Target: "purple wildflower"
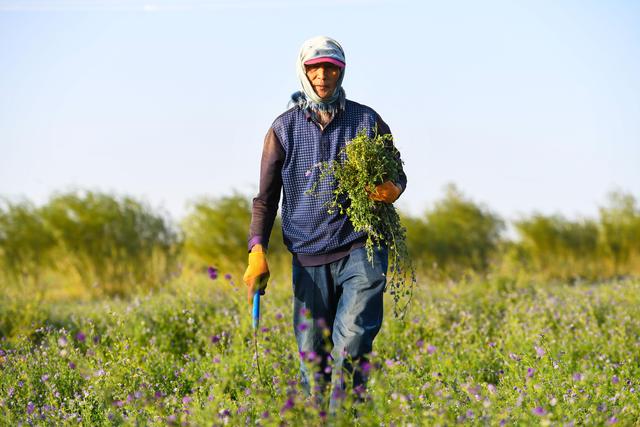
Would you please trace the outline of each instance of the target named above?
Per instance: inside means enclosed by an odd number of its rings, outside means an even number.
[[[269,417],[269,413],[268,411],[264,411],[263,413],[262,411],[261,418],[266,419],[270,418]]]
[[[576,381],[581,381],[583,377],[582,378],[582,374],[578,373],[574,373],[573,376],[573,380]]]
[[[0,357],[4,357],[6,354],[6,352],[4,350],[0,349]]]
[[[611,380],[613,384],[618,384],[619,382],[619,377],[617,375],[613,375],[612,380]]]
[[[220,336],[218,335],[212,335],[210,339],[213,344],[217,344],[220,340]]]
[[[210,266],[209,266],[207,270],[209,277],[213,280],[217,279],[218,275],[218,270],[216,267]]]
[[[182,400],[182,402],[184,405],[188,405],[192,400],[193,399],[189,396],[184,396]]]
[[[61,335],[58,339],[58,344],[60,347],[64,347],[66,346],[68,341],[67,341],[66,337],[62,336]]]
[[[420,339],[416,341],[416,347],[420,349],[424,346],[424,340]]]
[[[121,400],[117,400],[113,402],[113,405],[120,408],[124,406],[124,402]]]
[[[230,273],[226,273],[224,276],[224,278],[228,281],[230,281],[232,279],[232,275]]]
[[[522,358],[517,355],[518,354],[513,353],[509,353],[509,357],[513,360],[516,361],[520,361],[521,359]]]
[[[307,330],[308,329],[308,325],[306,323],[302,323],[298,326],[298,330],[302,332],[303,331]]]
[[[345,398],[345,393],[343,389],[339,388],[334,388],[331,395],[335,399],[341,399]]]
[[[541,358],[542,357],[545,355],[545,351],[544,348],[537,346],[535,346],[535,348],[537,356]]]
[[[469,386],[467,390],[469,394],[473,395],[474,398],[479,401],[481,399],[480,392],[480,387],[478,386]]]
[[[262,327],[261,330],[262,333],[266,333],[270,331],[270,328],[268,327]]]
[[[49,377],[49,375],[47,374],[45,374],[41,376],[41,380],[43,383],[48,381]]]
[[[93,338],[93,342],[94,344],[98,344],[100,341],[100,337],[101,339],[100,335],[94,335]]]
[[[35,409],[35,405],[31,402],[30,401],[27,405],[27,406],[26,410],[29,415],[33,413]]]
[[[288,410],[293,408],[295,404],[295,402],[293,399],[293,397],[289,397],[283,406],[281,410],[281,413],[283,413],[287,411]]]
[[[427,353],[430,354],[434,354],[436,352],[437,348],[437,347],[431,344],[430,343],[427,347]]]
[[[283,318],[283,314],[281,313],[276,313],[275,317],[277,321],[278,320],[281,320]]]
[[[543,407],[539,406],[535,408],[532,411],[533,414],[538,416],[542,416],[546,415],[546,411]]]
[[[474,414],[472,410],[468,410],[466,414],[466,415],[468,418],[472,418]]]
[[[75,336],[76,340],[80,342],[85,342],[86,336],[82,331],[79,331]]]
[[[534,368],[529,367],[527,370],[526,378],[532,378],[534,376],[535,370]]]
[[[617,423],[618,421],[617,417],[613,416],[611,417],[607,420],[607,424],[609,425]]]
[[[361,365],[361,369],[362,371],[365,375],[369,373],[372,367],[372,365],[368,362],[363,362]]]
[[[488,343],[488,346],[492,348],[496,346],[496,343],[492,341]]]

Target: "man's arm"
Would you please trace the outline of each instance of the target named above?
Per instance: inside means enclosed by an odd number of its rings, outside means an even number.
[[[394,145],[391,140],[389,147],[394,153],[397,159],[400,166],[400,171],[398,177],[393,183],[400,187],[401,191],[400,195],[403,193],[406,187],[407,183],[407,178],[403,169],[400,153]],[[377,124],[378,134],[383,135],[387,134],[391,134],[390,128],[382,119],[378,114],[377,117]]]
[[[260,168],[259,192],[253,200],[252,209],[252,216],[249,235],[248,248],[250,252],[253,245],[260,244],[266,248],[268,245],[271,232],[278,208],[282,186],[281,170],[285,157],[285,153],[280,142],[273,129],[274,128],[270,128],[265,138]]]

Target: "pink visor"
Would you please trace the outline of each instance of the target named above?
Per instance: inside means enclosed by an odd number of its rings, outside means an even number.
[[[311,65],[321,63],[331,63],[338,66],[338,67],[343,68],[345,67],[345,63],[337,59],[330,57],[317,57],[304,62],[305,65]]]

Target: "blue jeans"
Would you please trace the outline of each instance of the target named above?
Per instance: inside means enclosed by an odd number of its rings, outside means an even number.
[[[380,329],[383,317],[383,294],[386,284],[386,274],[388,263],[388,252],[386,248],[375,249],[372,263],[367,258],[366,249],[362,247],[354,250],[346,257],[326,265],[305,267],[293,264],[293,325],[301,360],[301,384],[307,395],[313,394],[321,399],[327,384],[331,383],[330,411],[336,411],[346,390],[346,378],[351,378],[355,393],[363,392],[366,385],[368,366],[366,355],[372,351],[372,343]],[[315,367],[315,372],[310,372],[310,367]],[[311,383],[316,383],[311,391]]]

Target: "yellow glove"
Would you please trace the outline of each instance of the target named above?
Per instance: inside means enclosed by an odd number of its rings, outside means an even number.
[[[387,203],[392,203],[396,201],[402,192],[401,188],[391,181],[387,181],[382,184],[376,186],[373,192],[369,191],[369,198],[375,201],[381,201]]]
[[[258,244],[253,246],[248,258],[248,266],[244,275],[243,280],[248,287],[248,298],[249,304],[253,304],[253,298],[255,293],[259,291],[261,295],[264,295],[270,275],[265,253],[262,245]]]

